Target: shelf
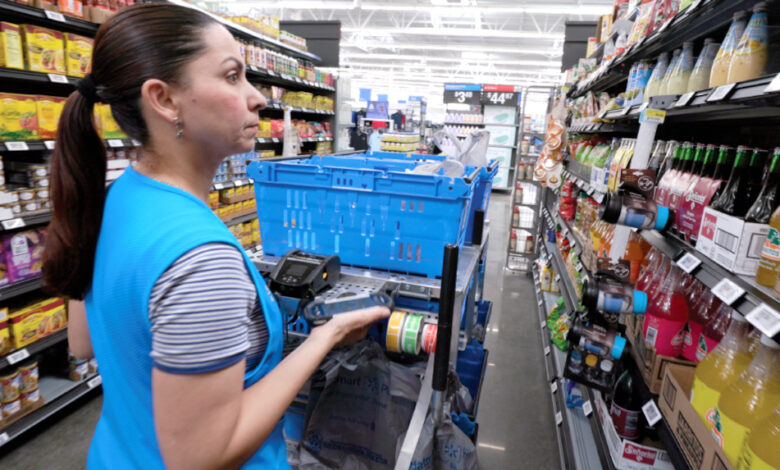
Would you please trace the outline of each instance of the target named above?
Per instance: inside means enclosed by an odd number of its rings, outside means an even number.
[[[477,123],[459,122],[444,122],[444,125],[461,125],[480,126],[484,126],[487,124],[483,123]]]
[[[276,85],[317,92],[322,91],[335,92],[335,88],[320,82],[312,82],[304,80],[298,77],[283,74],[249,65],[246,70],[247,77],[251,83],[255,79],[262,79],[263,83],[268,83]]]
[[[253,212],[253,213],[238,217],[231,220],[225,223],[228,227],[248,222],[258,218],[257,212]]]
[[[30,344],[24,348],[12,352],[0,358],[0,370],[10,365],[16,364],[49,348],[54,345],[67,340],[67,330],[63,329]]]
[[[211,187],[211,191],[215,191],[239,187],[251,184],[253,184],[253,180],[246,178],[248,179],[239,179],[231,181],[219,183],[214,183]]]
[[[95,23],[89,22],[82,19],[60,14],[53,14],[42,9],[31,6],[4,0],[0,0],[0,14],[4,21],[11,21],[15,23],[29,23],[61,31],[71,32],[94,38],[100,25]]]
[[[283,138],[256,138],[256,144],[279,144],[283,143]],[[332,137],[314,137],[310,138],[302,138],[301,141],[302,143],[325,142],[330,142],[334,141]]]
[[[488,144],[488,147],[491,148],[499,148],[510,149],[514,149],[518,148],[516,146],[506,145],[500,145]]]
[[[776,312],[780,312],[780,301],[773,295],[772,290],[757,284],[753,276],[738,275],[730,272],[705,255],[697,251],[694,247],[671,234],[663,234],[656,231],[643,230],[639,232],[645,240],[672,260],[678,260],[684,253],[692,253],[702,262],[691,274],[706,286],[711,289],[723,279],[728,279],[744,290],[745,294],[736,300],[731,306],[745,317],[761,304],[765,304]],[[780,341],[780,332],[772,338],[776,341]]]
[[[37,225],[47,224],[52,218],[51,212],[47,211],[38,212],[21,215],[15,218],[4,220],[0,222],[2,228],[0,232],[14,230]],[[1,290],[7,287],[0,288],[0,289]]]
[[[512,127],[516,128],[520,126],[518,124],[514,124],[494,123],[483,123],[482,125],[486,126],[497,127]]]
[[[608,133],[631,134],[636,134],[638,130],[638,126],[624,123],[611,123],[602,122],[598,123],[594,123],[586,125],[576,126],[572,126],[568,132],[586,134]]]
[[[0,432],[0,448],[16,438],[40,424],[58,412],[95,390],[99,389],[102,383],[102,376],[96,375],[79,382],[73,382],[67,379],[47,377],[41,377],[39,384],[40,395],[45,401],[43,406],[14,422]]]
[[[563,171],[563,175],[573,180],[578,187],[586,192],[590,196],[594,198],[597,202],[601,203],[605,195],[603,191],[597,189],[590,185],[592,167],[581,163],[567,156],[565,160],[566,166]]]
[[[678,14],[659,31],[655,32],[627,49],[622,55],[613,59],[602,70],[579,82],[569,92],[569,97],[574,98],[581,96],[590,91],[606,91],[626,82],[628,73],[633,63],[643,59],[654,60],[661,52],[668,52],[681,47],[685,41],[693,41],[727,30],[735,12],[749,10],[761,0],[700,0]]]
[[[55,146],[55,140],[23,140],[21,141],[0,141],[0,151],[8,152],[29,151],[40,151],[53,150]],[[140,147],[140,143],[131,139],[106,139],[103,144],[108,148],[121,148]]]
[[[314,114],[331,116],[335,115],[335,112],[326,110],[320,110],[309,108],[305,108],[299,107],[289,106],[292,112],[295,113]],[[283,112],[287,105],[279,104],[275,103],[273,104],[269,104],[265,109],[261,111],[278,111]]]

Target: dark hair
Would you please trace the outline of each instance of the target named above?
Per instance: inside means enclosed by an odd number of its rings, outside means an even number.
[[[110,106],[117,123],[130,137],[146,145],[149,140],[149,132],[141,112],[141,88],[145,81],[155,78],[173,84],[181,84],[184,67],[205,50],[202,31],[211,24],[218,24],[213,18],[192,8],[157,3],[134,5],[116,14],[99,28],[94,43],[91,77],[96,86],[98,99]],[[83,299],[92,282],[97,241],[100,232],[106,191],[106,154],[104,145],[93,125],[94,103],[77,90],[69,96],[59,122],[57,140],[51,163],[51,196],[53,216],[47,232],[43,270],[44,282],[51,291],[77,299]]]

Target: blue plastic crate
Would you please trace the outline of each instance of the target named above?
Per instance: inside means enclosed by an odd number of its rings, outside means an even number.
[[[300,160],[253,162],[248,169],[249,176],[254,180],[263,249],[267,255],[281,256],[293,249],[322,254],[338,254],[343,264],[436,277],[441,275],[444,245],[449,244],[463,245],[476,178],[469,182],[464,178],[452,178],[440,175],[425,175],[405,173],[417,165],[414,161],[395,161],[367,158],[326,156]],[[474,174],[474,168],[466,170]]]

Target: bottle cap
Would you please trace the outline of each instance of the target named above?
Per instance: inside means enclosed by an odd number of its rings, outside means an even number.
[[[600,364],[600,368],[603,372],[607,374],[611,373],[612,370],[614,365],[613,361],[606,359],[602,360]]]
[[[668,208],[661,206],[657,206],[657,215],[655,223],[654,229],[659,231],[664,230],[667,226],[670,220],[670,211]]]
[[[648,297],[646,293],[642,291],[634,290],[633,293],[633,313],[641,315],[645,313],[647,309],[648,303]]]
[[[626,343],[626,339],[621,336],[615,336],[612,350],[610,355],[616,360],[620,359],[625,349]]]

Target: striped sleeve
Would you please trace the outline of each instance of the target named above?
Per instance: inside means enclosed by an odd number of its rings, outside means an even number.
[[[167,372],[185,374],[205,373],[222,369],[238,362],[244,358],[249,348],[250,313],[254,310],[257,295],[242,256],[234,246],[218,243],[211,243],[196,248],[183,255],[169,267],[157,281],[150,296],[149,313],[151,323],[152,347],[151,356],[157,368]]]

